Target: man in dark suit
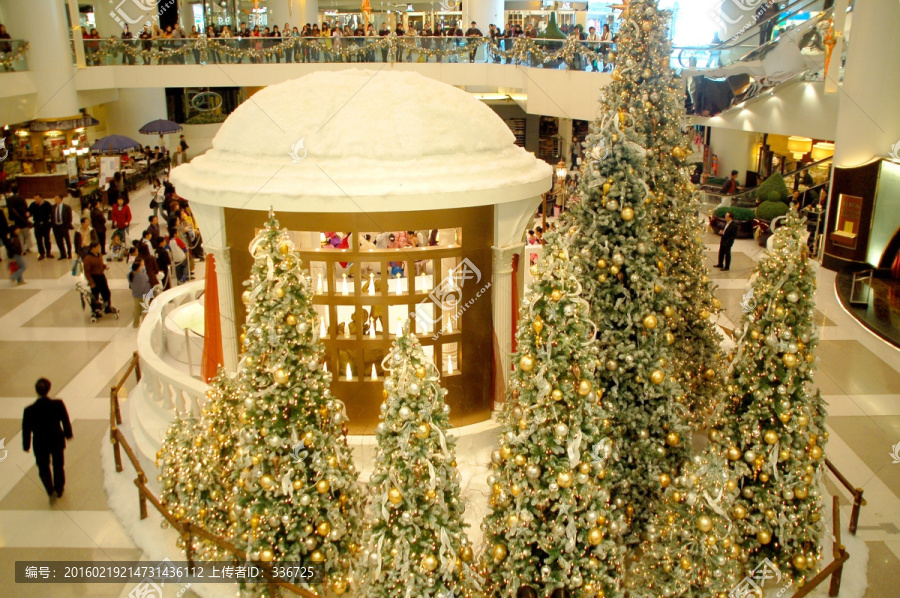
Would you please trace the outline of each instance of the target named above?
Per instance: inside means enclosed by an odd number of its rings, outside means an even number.
[[[58,260],[72,259],[72,246],[69,231],[73,228],[71,207],[65,204],[61,196],[57,195],[54,199],[55,204],[53,207],[51,222],[52,229],[56,244],[60,255]]]
[[[96,200],[92,204],[90,215],[92,227],[97,236],[100,246],[101,254],[106,254],[106,235],[107,229],[106,225],[107,221]]]
[[[50,240],[52,209],[49,203],[45,202],[41,194],[36,194],[34,200],[31,204],[28,209],[32,219],[35,238],[38,246],[39,256],[38,261],[42,260],[46,258],[52,258]]]
[[[737,226],[733,220],[733,216],[730,212],[725,214],[726,224],[722,232],[722,236],[718,256],[718,262],[715,267],[727,272],[730,268],[731,260],[731,252],[737,233]]]
[[[34,385],[39,398],[24,410],[22,428],[23,448],[26,453],[31,447],[33,435],[34,454],[40,477],[51,500],[55,492],[57,497],[62,497],[65,483],[64,454],[67,439],[73,439],[72,429],[66,408],[62,400],[48,398],[51,385],[49,380],[42,378]],[[50,464],[52,456],[52,475]]]

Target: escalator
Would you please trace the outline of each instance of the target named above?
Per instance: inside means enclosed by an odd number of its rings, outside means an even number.
[[[778,23],[787,22],[822,6],[821,0],[794,0],[776,14],[763,19],[727,41],[716,45],[673,48],[672,63],[687,81],[686,107],[688,114],[708,117],[715,116],[737,105],[800,81],[824,80],[826,59],[834,36],[829,32],[833,15],[833,7],[818,12],[801,24],[782,31],[777,38],[760,45],[759,40]],[[833,66],[840,69],[840,64],[836,59]]]

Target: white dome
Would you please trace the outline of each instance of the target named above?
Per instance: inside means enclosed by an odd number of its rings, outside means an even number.
[[[322,71],[265,88],[240,105],[222,125],[209,152],[172,171],[171,177],[181,195],[195,202],[235,208],[311,212],[396,211],[410,209],[440,209],[502,203],[537,196],[551,187],[551,167],[516,145],[508,126],[488,107],[464,91],[417,74],[384,69],[378,70]]]

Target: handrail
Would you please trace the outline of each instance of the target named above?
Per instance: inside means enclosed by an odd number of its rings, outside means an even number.
[[[194,562],[192,536],[197,535],[233,555],[237,561],[250,562],[260,567],[263,575],[268,581],[269,595],[274,598],[278,595],[278,588],[283,588],[296,595],[305,598],[320,598],[319,595],[299,587],[275,575],[271,563],[250,559],[248,554],[227,540],[192,522],[179,520],[168,510],[146,485],[148,480],[138,458],[119,427],[122,422],[118,393],[133,370],[139,383],[141,379],[140,358],[139,353],[135,351],[127,369],[117,384],[110,389],[110,439],[113,447],[116,471],[123,472],[121,450],[125,451],[129,461],[137,474],[133,484],[138,488],[140,520],[148,518],[147,502],[151,503],[164,519],[177,531],[184,541],[185,553],[189,569],[193,572]]]
[[[819,161],[805,164],[805,165],[781,176],[785,179],[794,176],[823,164],[833,161],[833,156],[830,156]],[[722,198],[738,198],[754,192],[761,184],[751,188],[745,189],[737,193],[731,194],[726,194],[711,190],[702,190],[706,195],[710,195]],[[818,187],[826,183],[821,183],[813,187]]]

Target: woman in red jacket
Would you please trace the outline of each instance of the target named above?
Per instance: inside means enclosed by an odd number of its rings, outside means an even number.
[[[115,229],[123,231],[122,238],[127,240],[127,234],[128,228],[132,219],[132,215],[129,206],[124,203],[124,198],[120,196],[117,200],[117,204],[110,210],[110,219]]]

